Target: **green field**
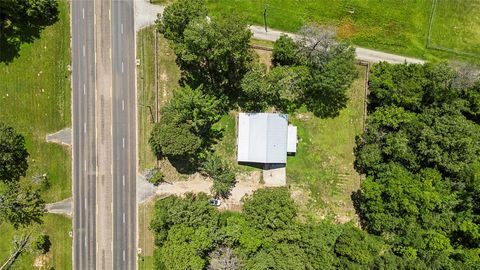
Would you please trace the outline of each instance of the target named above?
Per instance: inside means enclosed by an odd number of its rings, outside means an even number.
[[[264,26],[264,12],[266,8],[267,26],[290,32],[297,32],[302,25],[311,22],[315,22],[326,25],[332,25],[336,27],[339,38],[350,41],[356,45],[379,50],[432,60],[447,58],[465,58],[457,54],[426,48],[426,42],[429,26],[429,19],[432,8],[432,1],[428,0],[418,1],[409,0],[405,1],[389,0],[378,1],[364,0],[318,0],[314,1],[302,0],[266,0],[262,1],[254,0],[207,0],[210,13],[214,16],[224,13],[236,12],[247,18],[250,23]],[[432,40],[434,44],[454,49],[458,51],[474,51],[479,49],[480,39],[479,29],[480,23],[478,19],[480,0],[438,0],[437,12],[434,19]],[[478,63],[480,59],[469,59]]]
[[[59,21],[43,30],[39,39],[34,40],[31,44],[23,44],[19,52],[20,56],[7,65],[0,62],[0,121],[12,126],[20,133],[25,136],[28,152],[30,153],[29,162],[28,179],[46,173],[50,182],[50,187],[42,191],[43,198],[48,202],[52,202],[64,199],[71,196],[71,159],[70,150],[61,146],[45,142],[45,135],[69,126],[71,122],[70,106],[71,102],[70,73],[67,67],[70,63],[70,41],[69,8],[68,0],[61,0],[59,4]],[[35,236],[41,232],[49,234],[53,245],[47,257],[47,266],[52,266],[56,269],[71,269],[71,238],[67,235],[71,228],[71,220],[62,216],[46,215],[44,219],[44,224],[30,227],[24,230],[31,230]],[[0,229],[0,260],[2,264],[10,254],[14,235],[20,235],[23,230],[15,232],[9,224],[1,224]],[[37,254],[29,253],[23,254],[15,264],[13,269],[33,269],[33,262]]]
[[[71,219],[59,215],[47,214],[44,218],[44,224],[32,226],[26,229],[21,229],[15,232],[11,225],[7,224],[0,225],[0,263],[3,264],[10,255],[13,249],[13,239],[31,231],[31,241],[35,240],[36,236],[42,233],[48,234],[52,243],[51,249],[47,254],[44,260],[44,267],[39,269],[52,269],[49,267],[54,267],[54,269],[72,269],[72,255],[71,253],[72,239],[69,235],[69,233],[72,229]],[[35,259],[40,255],[29,249],[18,258],[13,266],[13,269],[36,269],[33,266]]]
[[[154,27],[147,27],[139,32],[137,36],[137,57],[141,63],[138,69],[137,92],[138,98],[138,118],[139,136],[138,140],[139,150],[139,162],[141,170],[150,169],[155,166],[155,157],[151,151],[148,141],[153,124],[151,111],[153,114],[153,118],[156,118],[156,99],[155,76],[155,52]],[[171,96],[173,90],[178,86],[178,81],[180,77],[180,71],[175,62],[175,55],[162,35],[158,35],[158,99],[158,108]]]
[[[444,50],[453,51],[460,54],[475,56],[480,58],[480,0],[436,0],[435,7],[432,18],[432,26],[430,34],[430,46]]]
[[[68,1],[59,1],[60,14],[58,22],[42,31],[40,38],[29,44],[23,44],[20,51],[20,56],[8,65],[0,62],[0,121],[13,127],[26,138],[27,149],[30,154],[29,163],[28,178],[46,173],[50,181],[50,188],[43,192],[44,199],[49,202],[57,201],[69,197],[71,193],[71,162],[69,150],[61,146],[45,142],[45,135],[69,126],[71,122],[70,106],[71,102],[70,79],[70,73],[67,68],[70,63],[70,48],[69,11]]]

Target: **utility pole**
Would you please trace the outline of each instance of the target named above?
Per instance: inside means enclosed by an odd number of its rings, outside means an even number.
[[[266,19],[267,11],[267,4],[264,4],[264,11],[263,15],[264,19],[264,24],[265,32],[269,32],[267,30],[267,17]]]

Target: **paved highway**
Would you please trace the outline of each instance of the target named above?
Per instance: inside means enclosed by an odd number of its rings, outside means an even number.
[[[95,207],[96,179],[96,153],[95,130],[95,65],[94,53],[95,49],[93,9],[93,1],[72,1],[72,92],[73,149],[72,153],[73,169],[73,178],[74,217],[73,224],[73,263],[75,269],[94,269],[96,255],[95,244],[96,240]]]
[[[136,168],[136,119],[134,23],[133,0],[73,0],[72,5],[72,44],[73,132],[73,159],[74,228],[73,269],[136,269],[136,200],[135,196]]]
[[[112,96],[113,108],[113,211],[113,229],[114,233],[113,262],[114,269],[136,269],[136,200],[135,196],[136,170],[136,145],[135,74],[134,19],[133,0],[112,0],[112,53],[113,75],[113,91]]]

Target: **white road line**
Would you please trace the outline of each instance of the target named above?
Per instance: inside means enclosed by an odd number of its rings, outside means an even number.
[[[125,138],[122,138],[122,148],[125,148]]]
[[[85,58],[85,45],[83,45],[83,55]]]
[[[87,209],[87,200],[85,197],[84,204],[84,208]]]
[[[84,160],[84,169],[86,172],[87,168],[87,162],[88,161]]]
[[[125,185],[125,175],[123,175],[122,178],[122,183],[124,187]]]
[[[82,10],[82,18],[85,19],[85,12],[83,7]]]
[[[122,110],[123,112],[125,108],[124,107],[125,103],[124,105],[124,100],[122,100]]]
[[[123,223],[125,223],[125,213],[123,211]]]
[[[123,35],[124,31],[124,26],[125,25],[121,24],[121,32]]]
[[[84,244],[86,248],[87,246],[87,236],[85,236],[84,240]]]
[[[86,94],[86,86],[87,85],[83,84],[83,92],[85,96]]]
[[[123,250],[123,261],[125,261],[125,250]]]
[[[109,22],[111,19],[111,10],[109,8]]]
[[[123,60],[121,64],[121,70],[123,74],[124,71],[124,67]]]
[[[86,133],[87,132],[86,123],[85,121],[84,123],[84,133]]]

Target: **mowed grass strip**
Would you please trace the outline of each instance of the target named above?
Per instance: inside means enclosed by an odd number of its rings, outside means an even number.
[[[435,5],[435,11],[432,18],[432,27],[430,35],[430,42],[431,46],[454,51],[461,54],[474,55],[480,59],[480,0],[437,0]]]
[[[145,270],[154,269],[154,259],[153,257],[155,248],[154,239],[154,233],[149,229],[151,220],[152,220],[154,208],[156,201],[160,200],[160,197],[156,197],[139,205],[138,215],[139,225],[139,247],[142,251],[138,259],[138,269]]]
[[[137,58],[140,59],[140,66],[138,66],[137,93],[138,102],[139,150],[139,165],[141,170],[150,169],[155,166],[156,159],[151,150],[148,141],[153,125],[153,120],[157,119],[156,106],[156,99],[157,91],[155,83],[155,38],[154,34],[155,26],[150,26],[139,31],[137,38]],[[158,79],[158,108],[160,108],[172,95],[174,89],[178,87],[178,81],[180,77],[180,71],[175,62],[175,54],[170,48],[168,42],[163,36],[159,34],[157,47]]]
[[[50,187],[43,191],[43,198],[49,202],[59,201],[71,196],[71,155],[68,149],[55,144],[46,143],[45,136],[49,133],[55,132],[71,125],[71,116],[70,111],[71,97],[70,74],[68,68],[70,58],[69,3],[63,0],[59,4],[59,21],[43,30],[39,39],[34,40],[32,44],[23,44],[20,51],[20,56],[10,64],[0,63],[0,121],[14,128],[26,138],[27,149],[30,154],[28,176],[30,178],[47,173],[50,183]]]

